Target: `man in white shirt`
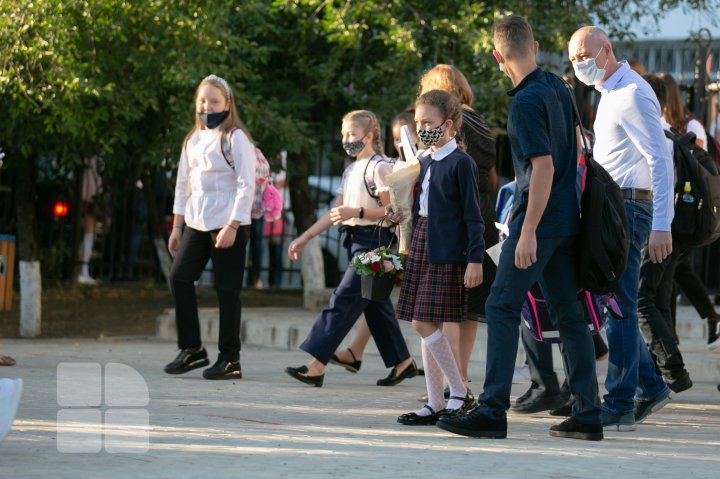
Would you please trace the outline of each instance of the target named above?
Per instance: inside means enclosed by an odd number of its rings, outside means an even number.
[[[662,262],[672,251],[671,225],[673,217],[673,166],[660,120],[661,112],[657,98],[648,84],[624,62],[617,61],[607,35],[597,27],[587,26],[574,33],[569,43],[569,57],[578,79],[588,85],[594,85],[601,95],[594,127],[596,138],[594,153],[597,160],[621,187],[625,201],[630,239],[630,250],[626,269],[621,278],[616,292],[623,315],[621,319],[609,314],[607,328],[610,357],[601,420],[602,426],[615,428],[619,431],[631,431],[651,413],[657,411],[669,401],[670,390],[655,370],[655,366],[638,329],[637,306],[640,265],[643,251],[646,247],[652,262]]]

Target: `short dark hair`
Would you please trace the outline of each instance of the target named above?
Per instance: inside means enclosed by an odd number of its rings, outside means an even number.
[[[661,109],[665,109],[667,102],[667,91],[664,80],[658,75],[654,74],[644,74],[643,78],[651,87],[656,95],[661,108]]]
[[[534,39],[532,28],[528,22],[524,17],[517,15],[509,15],[495,21],[493,25],[493,35],[496,49],[501,52],[506,59],[523,58],[533,53]]]

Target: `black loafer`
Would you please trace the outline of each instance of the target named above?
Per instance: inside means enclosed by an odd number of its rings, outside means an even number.
[[[349,347],[347,350],[350,354],[353,360],[352,362],[345,362],[341,360],[334,354],[332,356],[329,362],[333,364],[339,365],[343,367],[348,371],[352,373],[357,373],[361,367],[362,361],[356,359],[355,355]]]
[[[398,376],[397,370],[394,366],[389,375],[385,378],[377,380],[377,386],[394,386],[406,379],[412,378],[418,375],[418,370],[416,364],[413,360]]]
[[[524,414],[530,414],[560,408],[565,405],[567,401],[559,394],[550,396],[542,395],[535,395],[533,388],[522,396],[518,398],[511,408],[513,412]]]
[[[404,425],[416,426],[423,425],[435,425],[442,414],[446,414],[449,410],[444,409],[436,413],[429,405],[425,405],[424,408],[428,409],[431,413],[430,415],[419,415],[414,412],[400,415],[397,419],[397,422]]]
[[[308,370],[307,366],[301,366],[296,368],[292,367],[287,367],[285,370],[286,373],[292,377],[304,383],[318,387],[322,387],[324,379],[324,374],[316,376],[310,376],[307,374]]]
[[[552,426],[549,431],[550,436],[596,441],[603,440],[603,426],[600,424],[587,424],[579,422],[573,417],[566,418],[566,420],[559,424]]]
[[[186,349],[181,350],[175,359],[164,367],[164,372],[171,374],[182,374],[197,368],[203,367],[209,364],[208,355],[204,347],[194,352],[190,349],[186,348]]]
[[[219,358],[213,366],[204,370],[203,373],[203,377],[210,380],[235,379],[242,379],[242,374],[239,360],[234,362]]]
[[[549,413],[551,416],[566,417],[570,416],[572,411],[572,403],[568,402],[564,405],[556,409],[551,410]]]

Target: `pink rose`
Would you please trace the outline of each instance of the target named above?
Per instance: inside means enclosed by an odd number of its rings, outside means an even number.
[[[383,260],[383,264],[384,270],[385,272],[389,272],[393,271],[394,267],[393,263],[391,261],[387,260]]]

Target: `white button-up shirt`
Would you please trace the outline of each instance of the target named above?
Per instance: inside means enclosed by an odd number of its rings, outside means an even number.
[[[431,170],[433,165],[430,165],[427,170],[421,184],[421,191],[419,201],[419,216],[428,216],[428,194]],[[435,152],[433,152],[430,148],[421,153],[420,157],[428,156],[429,155],[433,161],[441,161],[456,149],[457,149],[457,141],[453,138]]]
[[[221,132],[217,129],[199,130],[195,131],[184,146],[179,164],[173,209],[173,214],[184,215],[185,224],[199,231],[209,231],[222,228],[232,220],[247,225],[251,223],[251,211],[255,189],[256,164],[257,160],[254,147],[242,130],[234,130],[231,140],[231,155],[234,162],[234,169],[226,162],[221,149]]]
[[[632,188],[653,190],[653,210],[652,231],[671,231],[671,225],[674,213],[673,202],[673,170],[672,153],[668,150],[661,120],[661,110],[656,96],[647,82],[630,68],[626,62],[621,62],[620,68],[596,88],[602,94],[594,125],[596,140],[594,148],[595,159],[604,167],[621,188]]]

